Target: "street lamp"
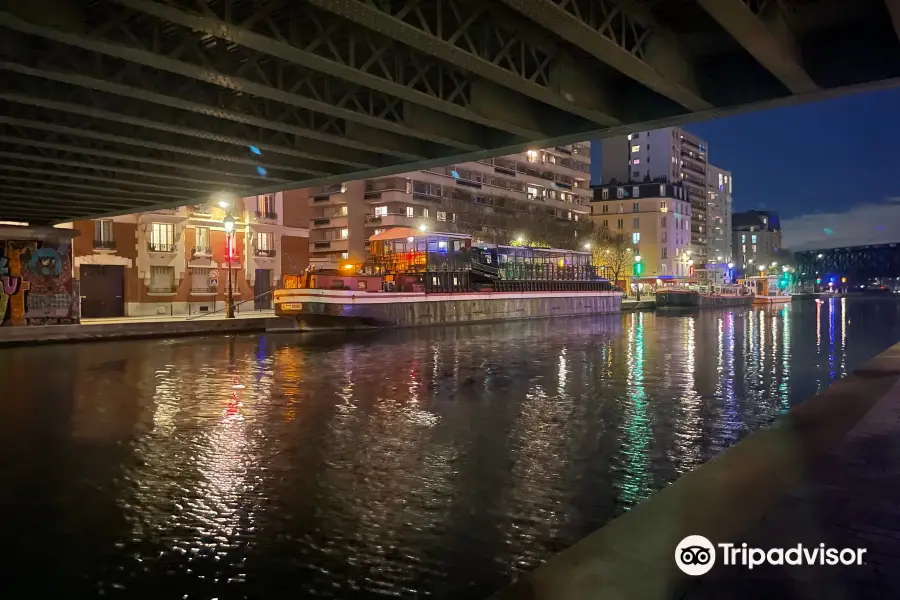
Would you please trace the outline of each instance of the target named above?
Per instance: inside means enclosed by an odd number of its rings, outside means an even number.
[[[427,231],[427,226],[423,224],[419,226],[419,230],[423,232]]]
[[[226,318],[235,318],[233,298],[232,275],[232,262],[233,240],[233,235],[235,224],[235,217],[230,213],[224,217],[223,223],[226,234],[226,245],[227,257],[226,255],[228,273],[227,292]],[[220,202],[220,206],[225,203],[226,207],[228,203]]]
[[[591,245],[590,243],[586,243],[584,246],[585,251],[586,250],[590,250],[591,249]]]

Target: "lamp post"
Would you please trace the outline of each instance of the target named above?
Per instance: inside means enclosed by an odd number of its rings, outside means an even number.
[[[224,218],[223,223],[226,234],[227,245],[226,249],[227,253],[226,259],[228,272],[227,293],[226,318],[235,318],[233,298],[232,275],[232,263],[233,235],[235,224],[235,217],[230,213]]]

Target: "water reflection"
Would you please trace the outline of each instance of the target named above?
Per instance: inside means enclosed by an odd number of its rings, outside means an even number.
[[[20,518],[3,524],[0,533],[19,549],[11,564],[10,599],[44,594],[138,597],[396,598],[481,598],[680,476],[900,338],[900,303],[844,300],[763,310],[740,309],[667,316],[641,312],[621,316],[319,338],[282,336],[28,348],[0,352],[0,365],[15,365],[16,383],[28,378],[40,384],[13,383],[0,398],[0,444],[5,456],[24,456],[19,467],[2,471],[3,499]],[[48,361],[68,366],[52,381],[40,375]]]

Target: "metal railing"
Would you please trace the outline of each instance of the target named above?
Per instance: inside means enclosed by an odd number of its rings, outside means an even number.
[[[236,312],[239,313],[241,306],[249,302],[253,302],[260,298],[268,296],[273,296],[275,289],[262,293],[245,300],[233,303]],[[202,312],[188,317],[184,320],[191,320],[216,314],[227,311],[228,306],[227,299],[223,308],[207,312]],[[262,308],[258,309],[261,312],[265,310],[273,310],[270,308],[265,309]]]
[[[116,244],[115,240],[101,240],[95,239],[93,242],[93,249],[116,250]]]
[[[176,293],[176,288],[173,286],[167,286],[163,287],[148,287],[148,293],[163,294],[172,294]]]
[[[211,256],[212,252],[210,247],[200,246],[192,248],[191,254],[194,256]]]
[[[256,248],[258,249],[254,249],[254,255],[260,257],[267,257],[271,258],[276,256],[276,249],[260,249]]]
[[[270,220],[278,220],[278,213],[274,212],[267,212],[255,211],[255,215],[257,219]]]
[[[175,244],[158,243],[150,242],[148,244],[148,250],[154,252],[175,252]]]

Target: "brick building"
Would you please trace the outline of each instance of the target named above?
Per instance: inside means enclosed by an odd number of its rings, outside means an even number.
[[[236,219],[231,263],[233,292],[238,311],[271,308],[271,290],[276,288],[285,274],[299,273],[308,266],[310,209],[306,189],[233,200],[233,206],[222,208],[214,203],[87,221],[78,221],[69,225],[81,234],[73,239],[74,274],[81,282],[81,314],[83,318],[200,314],[224,309],[227,289],[227,245],[223,221],[230,210]]]

